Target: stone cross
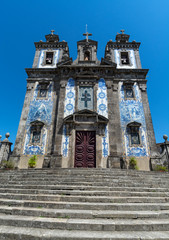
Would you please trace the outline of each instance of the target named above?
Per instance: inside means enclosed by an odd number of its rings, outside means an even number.
[[[82,101],[86,102],[85,103],[85,107],[89,107],[87,105],[88,101],[91,101],[90,95],[87,91],[87,90],[84,91],[86,92],[82,94],[83,99],[82,97],[81,100]]]
[[[92,36],[92,34],[87,32],[87,23],[86,25],[86,33],[83,34],[83,36],[86,36],[86,40],[88,43],[88,36]]]

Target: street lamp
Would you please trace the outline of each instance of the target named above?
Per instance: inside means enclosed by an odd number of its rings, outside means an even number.
[[[169,143],[168,140],[167,142],[168,136],[167,135],[163,135],[163,139],[165,140],[164,144],[165,143],[167,158],[168,166],[168,172],[169,170],[169,153],[168,152],[167,143]]]

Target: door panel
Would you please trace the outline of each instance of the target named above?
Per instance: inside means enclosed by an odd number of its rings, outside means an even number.
[[[93,168],[96,167],[96,135],[94,131],[77,131],[76,133],[76,137],[75,156],[75,167]]]

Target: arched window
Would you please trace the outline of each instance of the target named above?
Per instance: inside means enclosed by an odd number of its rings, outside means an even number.
[[[141,124],[137,122],[132,122],[128,124],[127,127],[127,132],[129,136],[130,140],[130,145],[133,146],[137,146],[141,144],[140,132],[140,128]]]
[[[85,51],[84,56],[84,60],[86,61],[90,61],[90,52],[89,51]]]
[[[39,121],[33,121],[35,122],[31,122],[31,126],[30,130],[31,132],[30,143],[34,145],[41,145],[42,141],[42,132],[44,125],[44,123]]]

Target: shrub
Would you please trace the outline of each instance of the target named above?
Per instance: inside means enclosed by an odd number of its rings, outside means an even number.
[[[129,167],[130,169],[139,170],[137,163],[137,159],[136,161],[135,157],[131,157],[129,160]]]
[[[11,161],[3,160],[0,165],[1,165],[1,168],[6,169],[14,169],[14,163]]]
[[[158,165],[154,168],[154,172],[155,171],[167,172],[168,170],[168,168],[166,166]]]
[[[28,167],[31,168],[35,168],[36,166],[37,161],[37,157],[38,156],[34,155],[29,159],[28,163]]]

